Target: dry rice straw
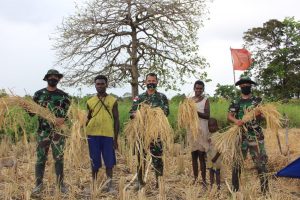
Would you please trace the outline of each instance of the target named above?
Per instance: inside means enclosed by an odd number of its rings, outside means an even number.
[[[0,123],[3,123],[3,119],[5,119],[5,114],[11,107],[18,106],[23,108],[27,111],[31,113],[35,114],[51,123],[51,124],[55,125],[56,121],[56,118],[54,114],[48,109],[39,105],[33,101],[34,100],[24,98],[17,96],[9,96],[5,97],[2,97],[0,101]],[[55,128],[62,130],[65,130],[69,129],[65,126],[64,125]]]
[[[232,125],[226,132],[213,134],[212,139],[216,147],[221,154],[223,154],[223,160],[225,164],[232,164],[236,162],[241,165],[243,160],[240,147],[240,144],[242,133],[246,127],[244,126],[240,127],[236,125]],[[277,130],[281,127],[282,123],[281,122],[281,114],[277,110],[275,106],[271,104],[266,104],[260,105],[251,110],[245,110],[245,114],[242,121],[247,122],[256,119],[256,113],[261,113],[265,119],[267,124],[266,128],[268,129]]]
[[[171,127],[166,116],[161,108],[157,107],[152,108],[152,107],[146,104],[142,103],[139,107],[135,114],[135,118],[129,121],[126,125],[124,129],[124,133],[127,138],[129,146],[129,149],[135,149],[139,152],[138,154],[141,164],[145,158],[144,155],[145,151],[149,152],[149,147],[152,142],[158,142],[158,138],[161,141],[164,148],[170,148],[173,141],[173,132]],[[143,171],[144,165],[141,165]]]
[[[68,113],[68,117],[71,123],[69,138],[67,141],[65,150],[66,158],[70,160],[70,164],[71,163],[76,167],[78,167],[83,164],[81,161],[83,156],[85,156],[85,152],[81,150],[87,147],[85,147],[86,143],[86,138],[85,129],[86,125],[87,115],[85,111],[79,108],[80,107],[73,102],[72,102],[69,108]]]
[[[138,140],[145,150],[149,147],[151,142],[157,142],[158,137],[161,141],[168,146],[173,143],[173,132],[171,127],[166,116],[161,108],[157,107],[153,108],[146,104],[141,104],[140,109],[136,111],[135,118],[129,121],[124,128],[124,132],[127,138],[130,145],[134,145]]]
[[[199,125],[198,121],[199,121],[197,110],[197,107],[195,101],[191,98],[187,98],[180,102],[178,109],[178,126],[179,128],[183,128],[191,132],[193,136],[193,138],[196,138],[199,133]]]

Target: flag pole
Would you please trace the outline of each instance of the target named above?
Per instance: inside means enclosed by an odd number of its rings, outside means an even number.
[[[233,61],[231,49],[231,48],[230,46],[230,51],[232,64],[233,74],[233,78],[234,82],[233,85],[235,86],[236,81],[235,76],[235,72],[234,67],[233,63],[234,65]]]

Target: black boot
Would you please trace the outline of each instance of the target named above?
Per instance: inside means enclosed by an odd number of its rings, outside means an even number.
[[[56,182],[59,188],[60,192],[65,193],[69,192],[68,191],[68,190],[64,183],[64,172],[63,168],[64,166],[63,161],[56,161],[55,164],[55,170],[57,178],[57,181]]]
[[[233,192],[235,192],[239,191],[239,180],[241,172],[241,170],[239,166],[237,165],[236,164],[233,168],[232,173],[232,180]]]
[[[259,169],[258,170],[258,175],[260,180],[261,192],[264,194],[262,195],[266,195],[266,194],[269,190],[268,181],[267,174],[266,176],[267,171],[265,166],[264,166]]]
[[[35,183],[35,187],[32,191],[32,195],[34,196],[39,194],[43,189],[43,179],[45,168],[45,163],[41,163],[43,164],[36,164],[35,169],[35,174],[36,178]]]

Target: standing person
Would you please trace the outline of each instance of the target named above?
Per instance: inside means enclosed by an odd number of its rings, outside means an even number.
[[[35,177],[36,175],[35,183],[36,187],[32,190],[32,195],[37,195],[42,191],[43,187],[43,179],[47,157],[50,145],[52,149],[52,154],[55,161],[55,171],[57,178],[57,183],[59,188],[62,193],[67,193],[68,190],[64,183],[64,175],[63,168],[64,164],[63,159],[64,155],[65,137],[60,133],[58,133],[53,124],[51,124],[47,121],[45,119],[39,118],[38,121],[37,141],[38,143],[36,151],[37,153],[37,159],[35,167]],[[56,119],[55,126],[60,126],[64,124],[66,120],[67,116],[67,112],[70,105],[70,100],[68,94],[57,88],[57,85],[63,76],[56,70],[50,69],[44,77],[44,81],[48,83],[47,87],[35,92],[33,99],[39,105],[49,109],[57,118]]]
[[[256,117],[254,120],[244,123],[242,119],[245,113],[244,112],[245,109],[251,109],[255,107],[261,103],[261,98],[252,95],[251,90],[252,85],[256,85],[257,84],[248,77],[241,77],[241,79],[234,84],[240,87],[241,93],[241,97],[231,102],[229,109],[228,116],[228,120],[234,123],[239,126],[244,126],[245,128],[242,133],[242,138],[240,144],[241,151],[244,159],[245,159],[248,151],[249,150],[251,156],[259,175],[260,183],[261,187],[261,191],[264,195],[268,190],[268,180],[266,176],[267,170],[267,156],[265,148],[264,139],[264,135],[262,129],[260,125],[261,113],[256,113]],[[234,192],[239,190],[239,182],[241,170],[240,165],[236,162],[234,162],[232,173],[232,183]]]
[[[220,173],[221,165],[222,161],[220,157],[221,154],[216,150],[214,145],[210,139],[209,141],[210,145],[207,154],[208,166],[209,170],[211,189],[214,183],[214,175],[216,175],[216,179],[217,189],[220,190]],[[208,125],[209,131],[211,135],[218,131],[219,130],[217,120],[214,118],[210,118],[208,121]]]
[[[199,130],[197,136],[194,138],[191,133],[192,132],[188,132],[188,142],[190,143],[192,152],[191,151],[192,159],[192,163],[194,178],[194,183],[196,183],[198,176],[199,171],[198,166],[198,160],[199,158],[203,189],[206,189],[206,153],[209,147],[209,143],[208,141],[209,139],[208,120],[210,117],[210,106],[209,101],[203,94],[205,87],[205,86],[203,82],[204,81],[198,80],[194,83],[194,91],[195,95],[192,98],[195,102],[196,103],[199,120],[198,122],[199,124]]]
[[[158,79],[156,74],[154,73],[150,73],[145,76],[147,77],[146,78],[145,83],[147,87],[147,91],[141,94],[134,98],[133,104],[131,109],[130,112],[130,117],[133,118],[135,117],[135,113],[140,103],[145,103],[150,105],[153,107],[160,107],[164,112],[167,117],[169,113],[169,106],[167,97],[162,93],[158,92],[156,89],[158,83]],[[152,157],[152,163],[155,171],[156,179],[156,188],[158,188],[158,180],[159,176],[163,176],[163,163],[162,156],[163,150],[162,145],[160,140],[158,139],[156,143],[151,143],[150,146],[150,150]],[[143,168],[141,162],[145,165],[145,162],[140,161],[140,156],[138,156],[138,182],[136,190],[137,189],[141,189],[145,184],[143,180],[143,169],[145,169],[145,166]],[[138,155],[140,154],[138,151]]]
[[[97,94],[89,99],[87,102],[88,114],[88,118],[86,130],[88,137],[89,152],[91,160],[92,176],[93,181],[93,185],[94,185],[99,169],[102,166],[101,159],[102,156],[106,169],[106,175],[108,179],[106,186],[106,191],[109,192],[113,191],[112,182],[113,172],[113,168],[116,164],[116,160],[115,151],[118,147],[119,119],[118,106],[116,98],[106,93],[106,89],[108,86],[108,81],[107,76],[99,75],[95,77],[94,81]]]

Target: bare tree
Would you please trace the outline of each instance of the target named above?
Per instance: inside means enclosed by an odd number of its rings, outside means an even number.
[[[138,95],[138,86],[141,84],[145,74],[149,72],[154,72],[158,74],[160,79],[160,84],[169,89],[174,89],[177,82],[184,83],[184,76],[206,77],[206,73],[202,71],[207,65],[204,59],[198,55],[197,32],[201,26],[206,13],[206,0],[92,0],[84,4],[83,8],[78,8],[75,14],[66,18],[58,28],[58,35],[54,47],[57,51],[59,63],[66,71],[66,84],[72,86],[80,84],[91,84],[94,76],[98,74],[103,74],[108,76],[112,85],[121,85],[125,83],[130,83],[132,87],[132,96]]]

